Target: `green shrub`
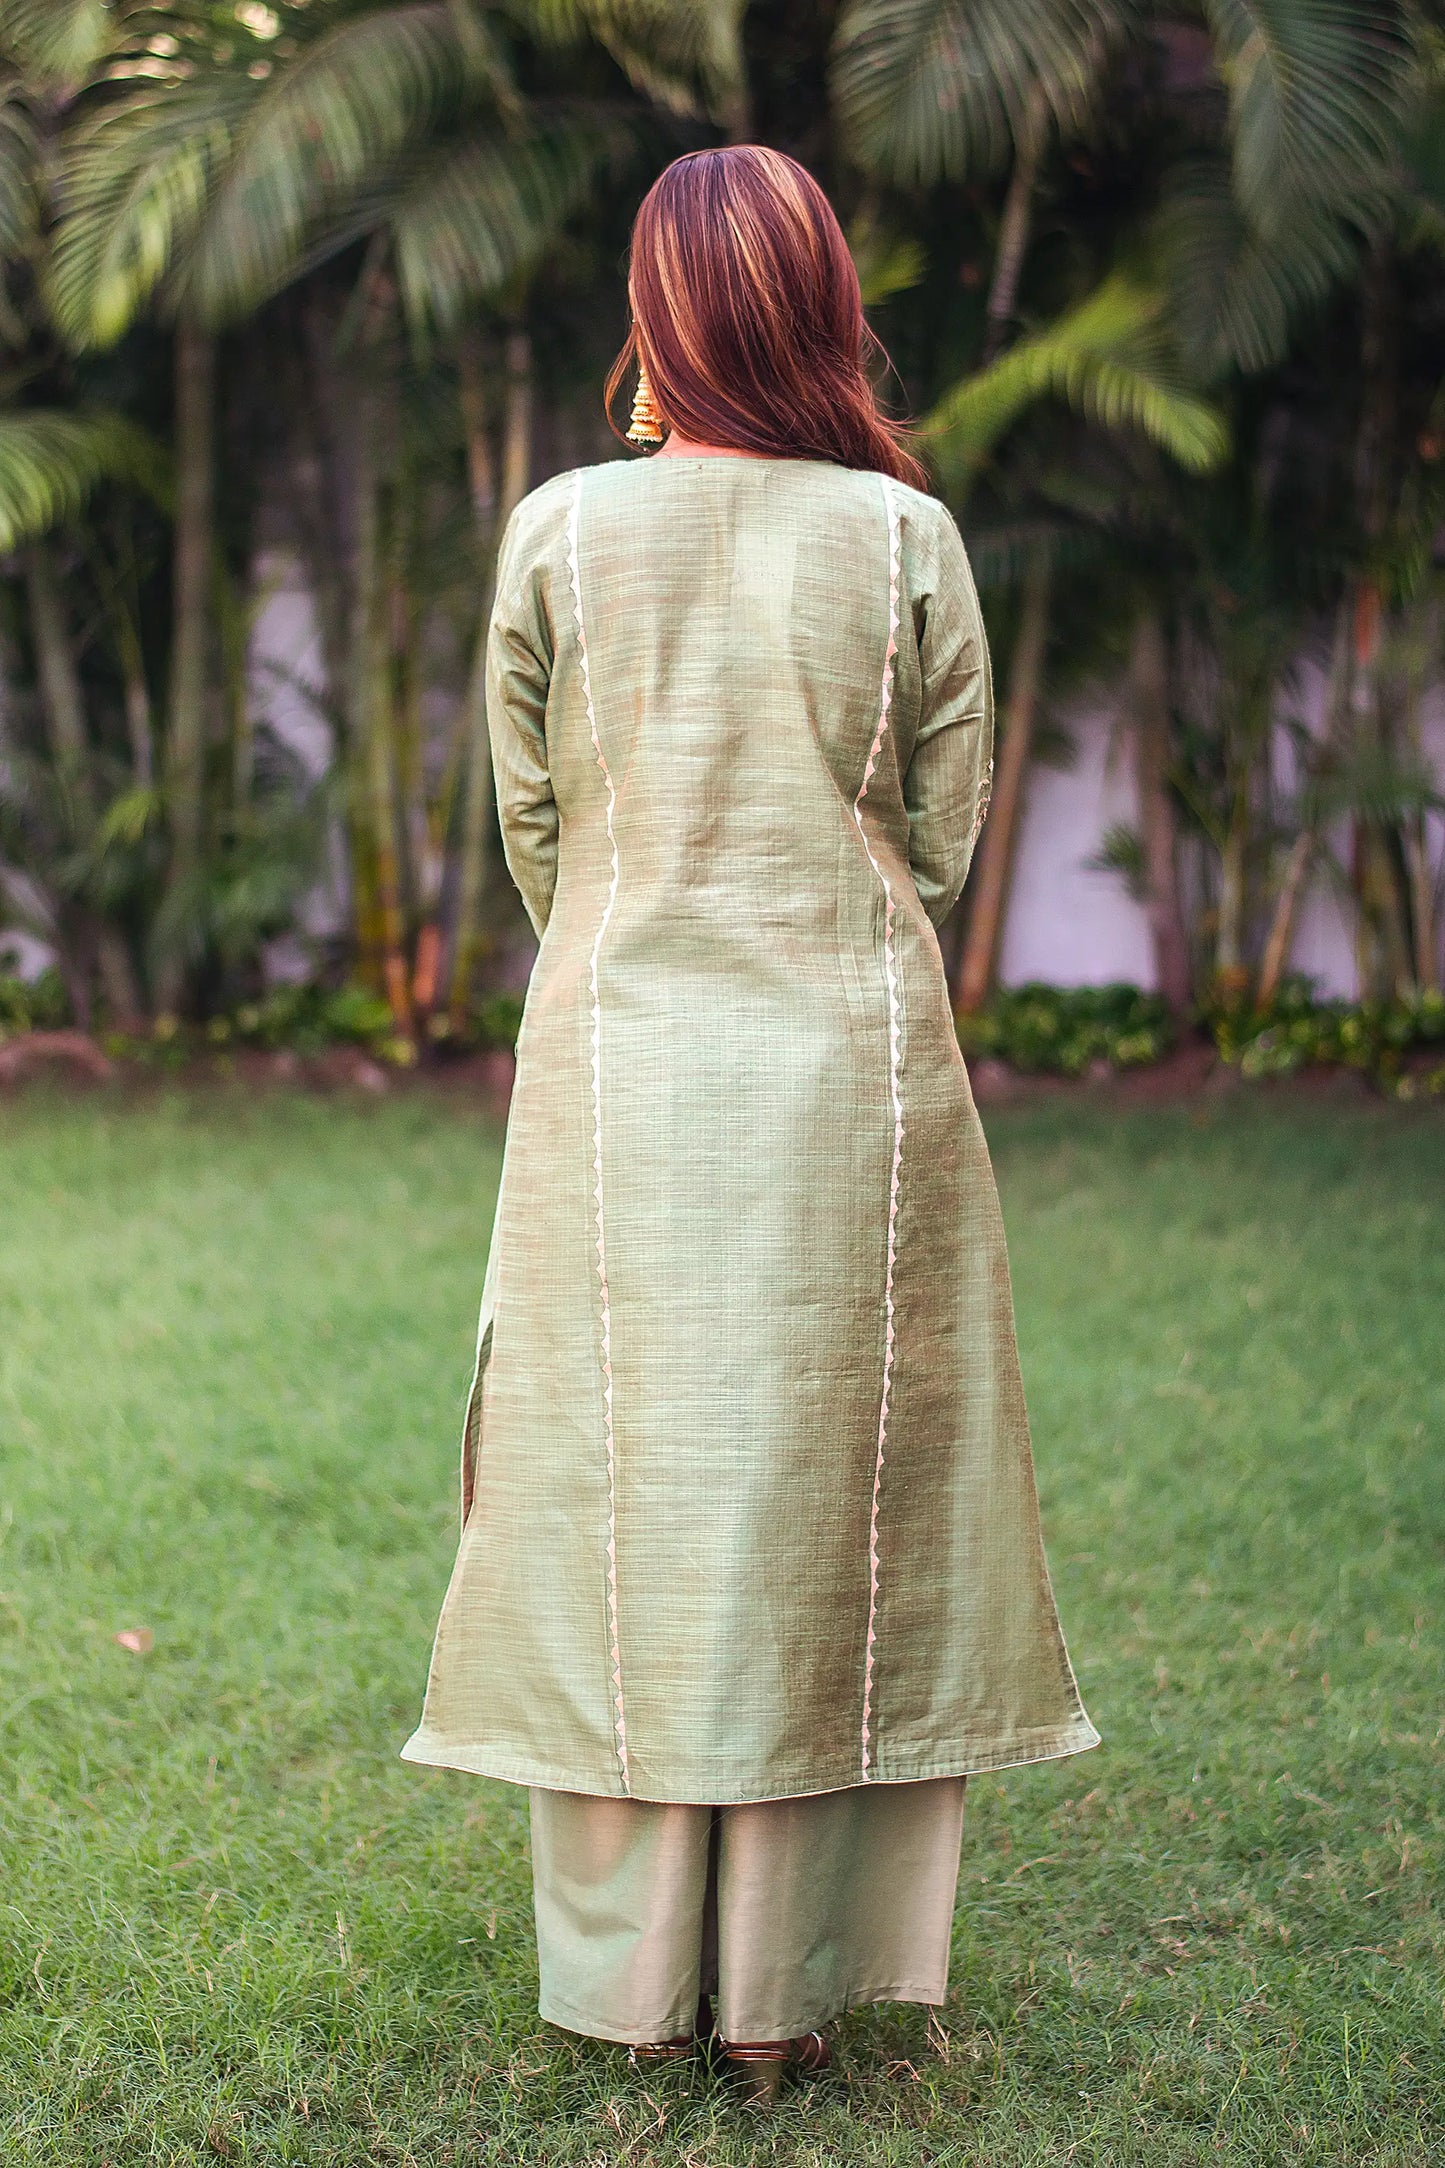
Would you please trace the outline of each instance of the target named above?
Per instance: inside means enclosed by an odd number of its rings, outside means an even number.
[[[1263,1012],[1252,1009],[1246,999],[1221,1003],[1201,1015],[1222,1058],[1250,1080],[1292,1075],[1312,1065],[1354,1070],[1399,1097],[1445,1096],[1445,996],[1432,992],[1387,1003],[1319,1000],[1307,978],[1293,977],[1282,984],[1277,999]],[[1162,999],[1130,985],[1067,989],[1037,983],[998,991],[982,1013],[958,1018],[959,1041],[968,1058],[993,1057],[1021,1072],[1077,1077],[1099,1062],[1117,1070],[1155,1063],[1171,1050],[1178,1034]],[[1426,1058],[1437,1048],[1441,1056],[1437,1067]]]
[[[365,987],[350,985],[335,991],[313,983],[277,987],[262,997],[215,1016],[203,1024],[188,1024],[169,1017],[157,1018],[149,1033],[142,1037],[109,1036],[106,1049],[123,1058],[136,1058],[166,1066],[180,1066],[200,1052],[251,1048],[314,1055],[336,1046],[357,1045],[376,1057],[403,1065],[415,1057],[408,1043],[397,1036],[389,1005]]]
[[[461,1031],[456,1030],[445,1011],[430,1019],[427,1035],[436,1046],[455,1052],[515,1050],[524,1004],[524,996],[507,991],[487,997],[472,1011]]]
[[[373,1049],[393,1036],[395,1028],[388,1003],[366,988],[350,985],[334,991],[305,984],[276,988],[256,1003],[242,1005],[230,1017],[215,1019],[207,1031],[214,1040],[224,1034],[242,1044],[291,1049],[299,1053],[318,1052],[336,1044],[354,1044]]]
[[[1445,1091],[1445,996],[1431,992],[1387,1003],[1318,1000],[1308,979],[1296,977],[1284,982],[1275,1001],[1264,1012],[1236,1004],[1219,1008],[1208,1019],[1221,1055],[1250,1079],[1290,1075],[1308,1066],[1333,1066],[1357,1070],[1385,1088],[1413,1095],[1415,1080],[1405,1072],[1407,1057],[1441,1048],[1441,1067],[1427,1076],[1426,1090]]]
[[[479,1042],[487,1047],[515,1049],[520,1028],[525,998],[515,993],[501,993],[491,997],[481,1004],[476,1014]]]
[[[369,989],[353,984],[334,991],[315,984],[286,985],[197,1025],[162,1016],[144,1036],[107,1035],[103,1043],[111,1054],[163,1067],[180,1067],[199,1054],[258,1049],[314,1056],[338,1046],[358,1046],[374,1058],[402,1068],[416,1061],[416,1048],[397,1032],[388,1003]],[[490,996],[476,1008],[462,1033],[453,1033],[444,1014],[432,1019],[427,1036],[436,1047],[461,1051],[515,1046],[523,1005],[522,996],[508,993]],[[6,1012],[0,1007],[0,1030]]]
[[[16,975],[0,974],[0,1038],[14,1033],[65,1028],[73,1021],[68,994],[59,972],[51,967],[32,980],[25,980]]]
[[[1285,980],[1268,1011],[1255,1011],[1246,999],[1221,1003],[1201,1015],[1222,1058],[1251,1080],[1287,1076],[1313,1065],[1355,1070],[1398,1097],[1445,1096],[1445,996],[1433,992],[1384,1004],[1319,1000],[1307,978]],[[1162,999],[1127,983],[1067,989],[1038,982],[997,991],[984,1011],[957,1019],[959,1043],[968,1059],[992,1057],[1023,1073],[1079,1078],[1098,1064],[1117,1071],[1155,1064],[1176,1045],[1177,1029]],[[281,987],[199,1025],[161,1016],[143,1036],[107,1035],[102,1042],[113,1055],[177,1070],[201,1054],[253,1048],[315,1056],[337,1046],[357,1046],[378,1060],[405,1067],[417,1059],[414,1046],[397,1034],[387,1002],[355,983],[338,989],[303,983]],[[427,1037],[440,1052],[515,1048],[524,1005],[522,995],[506,991],[482,999],[457,1033],[443,1013],[431,1020]],[[64,982],[54,968],[29,981],[0,973],[0,1037],[67,1025],[72,1019]],[[1420,1059],[1439,1049],[1439,1065]]]
[[[1177,1034],[1163,999],[1126,983],[1068,989],[1034,983],[998,991],[983,1012],[958,1018],[959,1041],[967,1057],[994,1057],[1023,1072],[1078,1077],[1098,1062],[1118,1070],[1156,1062],[1172,1049]]]

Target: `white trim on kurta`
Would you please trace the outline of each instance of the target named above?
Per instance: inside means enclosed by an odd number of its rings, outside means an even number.
[[[893,1144],[889,1192],[884,1293],[885,1333],[878,1430],[869,1530],[869,1604],[866,1639],[861,1734],[861,1774],[864,1782],[874,1780],[872,1711],[879,1591],[879,1517],[895,1350],[894,1277],[904,1124],[901,1091],[901,1009],[894,932],[895,905],[893,888],[868,839],[861,809],[887,733],[896,678],[899,627],[900,531],[898,503],[890,478],[880,475],[887,525],[889,567],[888,624],[880,694],[879,719],[852,812],[866,851],[884,894],[884,963],[889,1015],[889,1079],[893,1116]]]
[[[974,819],[971,830],[969,848],[970,859],[990,809],[994,763],[991,756],[980,786]]]
[[[607,1555],[607,1619],[616,1751],[624,1793],[630,1791],[618,1617],[615,1456],[609,1298],[604,1211],[599,958],[618,892],[620,869],[614,826],[616,793],[599,734],[593,698],[583,610],[579,550],[583,469],[576,472],[567,526],[567,555],[573,595],[578,659],[592,747],[606,791],[606,831],[611,857],[609,886],[591,950],[589,972],[597,1269],[599,1296],[608,1518]]]

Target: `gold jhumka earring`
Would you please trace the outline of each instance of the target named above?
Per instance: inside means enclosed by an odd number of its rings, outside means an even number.
[[[655,445],[663,442],[665,433],[663,419],[652,392],[645,364],[639,363],[638,379],[627,436],[628,441],[639,446]]]

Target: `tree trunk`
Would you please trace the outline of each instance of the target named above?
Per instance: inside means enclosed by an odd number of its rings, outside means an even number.
[[[155,780],[153,709],[140,647],[127,618],[125,630],[119,641],[124,690],[124,703],[134,779],[138,788],[150,790]]]
[[[1153,950],[1157,989],[1177,1018],[1186,1016],[1192,1005],[1192,973],[1179,899],[1175,849],[1174,809],[1168,782],[1170,759],[1170,705],[1167,647],[1162,623],[1153,609],[1145,609],[1135,622],[1130,663],[1130,690],[1135,734],[1137,782],[1145,864],[1146,900]]]
[[[57,774],[82,829],[89,834],[99,816],[95,780],[91,771],[83,689],[52,554],[46,541],[34,541],[25,552],[26,576],[38,680]],[[111,1022],[129,1026],[141,1015],[143,1006],[132,960],[120,930],[97,918],[94,935],[94,953]],[[68,973],[77,1020],[84,1029],[90,1025],[90,997],[84,968],[76,962]]]
[[[1261,1012],[1267,1011],[1276,1000],[1288,958],[1298,904],[1315,846],[1314,831],[1305,828],[1296,837],[1290,850],[1263,951],[1255,999],[1256,1008]]]
[[[1366,564],[1357,581],[1354,602],[1354,652],[1350,712],[1357,747],[1380,747],[1386,735],[1380,688],[1384,605],[1378,566],[1389,523],[1393,479],[1390,452],[1397,421],[1397,335],[1398,299],[1390,235],[1378,233],[1365,259],[1361,288],[1360,408],[1354,449],[1353,478],[1360,528],[1366,544]],[[1411,975],[1407,914],[1386,827],[1358,813],[1353,818],[1351,869],[1358,909],[1357,944],[1361,993],[1386,997],[1406,991]]]
[[[88,812],[94,812],[93,783],[89,770],[84,698],[50,545],[41,539],[29,545],[25,553],[26,578],[38,680],[54,757],[71,790]]]
[[[499,534],[529,487],[531,471],[533,400],[533,362],[531,332],[524,322],[517,322],[508,332],[505,343],[505,403],[503,426],[501,488],[498,523]]]
[[[1390,826],[1359,811],[1352,816],[1351,877],[1357,908],[1357,969],[1360,995],[1382,999],[1407,994],[1413,973],[1406,906],[1391,845]],[[1353,612],[1354,645],[1350,711],[1356,747],[1382,747],[1385,735],[1380,683],[1383,641],[1383,599],[1378,579],[1366,574],[1356,585]]]
[[[97,959],[110,1024],[116,1029],[131,1030],[144,1020],[144,1006],[130,953],[119,928],[102,923],[97,931]]]
[[[1410,886],[1415,982],[1420,992],[1441,992],[1441,985],[1435,885],[1428,859],[1426,820],[1423,813],[1415,813],[1404,824],[1403,845]]]
[[[487,421],[482,344],[475,326],[467,326],[459,336],[457,353],[459,403],[463,425],[468,481],[475,521],[480,532],[489,529],[496,506],[496,471]]]
[[[1003,932],[1024,799],[1024,789],[1041,687],[1048,632],[1052,576],[1052,555],[1046,543],[1035,550],[1025,573],[1020,621],[1012,652],[989,813],[982,832],[963,953],[955,994],[955,1007],[970,1015],[982,1008],[992,990]]]
[[[1032,217],[1033,197],[1047,140],[1048,106],[1042,88],[1036,83],[1029,94],[1015,141],[1014,162],[1002,212],[993,279],[986,305],[986,323],[982,362],[985,368],[999,355],[1013,319]]]
[[[489,841],[494,801],[494,782],[485,706],[487,645],[495,580],[495,556],[492,573],[484,592],[465,699],[466,767],[458,901],[449,990],[449,1020],[457,1035],[465,1029],[480,938],[482,910],[489,870]],[[506,340],[506,372],[500,495],[496,516],[497,541],[530,483],[533,384],[531,337],[524,324],[511,329]]]
[[[1416,988],[1421,992],[1441,992],[1437,887],[1430,867],[1428,823],[1423,807],[1408,816],[1403,824],[1402,844],[1408,881]],[[1406,751],[1415,766],[1424,771],[1428,764],[1421,725],[1421,708],[1429,662],[1439,651],[1439,613],[1431,611],[1426,621],[1427,638],[1409,672],[1405,706]]]
[[[1255,995],[1255,1008],[1262,1013],[1273,1005],[1286,970],[1298,912],[1312,862],[1321,840],[1310,807],[1309,775],[1307,770],[1300,789],[1300,815],[1302,823],[1288,854],[1265,941]],[[1351,620],[1348,598],[1342,598],[1337,606],[1323,709],[1323,735],[1327,748],[1341,748],[1351,676]]]
[[[1218,928],[1216,944],[1215,973],[1218,991],[1229,1001],[1242,997],[1249,979],[1244,960],[1244,940],[1248,898],[1247,867],[1248,826],[1247,811],[1238,805],[1232,810],[1221,853]]]
[[[200,869],[204,831],[208,656],[210,642],[214,533],[215,342],[211,335],[182,315],[175,334],[175,441],[177,488],[173,565],[173,621],[166,756],[166,789],[171,839],[170,889],[174,892],[192,882]],[[177,956],[162,959],[158,986],[164,1008],[176,1007],[184,984],[184,965]]]
[[[315,604],[331,713],[339,758],[350,701],[348,566],[353,541],[343,509],[343,498],[353,477],[345,449],[343,416],[336,410],[346,405],[328,329],[314,296],[303,298],[296,372],[300,395],[301,425],[293,470],[294,496]]]
[[[360,763],[376,886],[383,985],[399,1033],[410,1039],[414,1030],[401,885],[397,780],[390,734],[391,677],[382,550],[380,488],[376,456],[380,418],[368,397],[356,440],[356,525],[350,649],[351,670],[350,735]]]

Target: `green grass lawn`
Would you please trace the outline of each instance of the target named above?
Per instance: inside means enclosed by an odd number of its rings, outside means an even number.
[[[1067,1764],[979,1780],[970,1799],[950,2001],[933,2028],[912,2008],[860,2013],[843,2025],[838,2073],[761,2120],[700,2074],[631,2074],[620,2053],[546,2029],[536,2016],[524,1804],[504,1786],[401,1766],[453,1546],[456,1447],[500,1149],[494,1124],[422,1091],[374,1104],[236,1093],[142,1101],[39,1097],[0,1103],[0,2159],[6,2168],[129,2168],[130,2163],[650,2163],[707,2168],[742,2162],[947,2164],[1434,2163],[1445,2155],[1441,1797],[1445,1124],[1425,1111],[1241,1096],[1145,1111],[1082,1096],[992,1115],[1056,1589],[1102,1750]],[[148,1655],[116,1644],[125,1629],[154,1633]]]

